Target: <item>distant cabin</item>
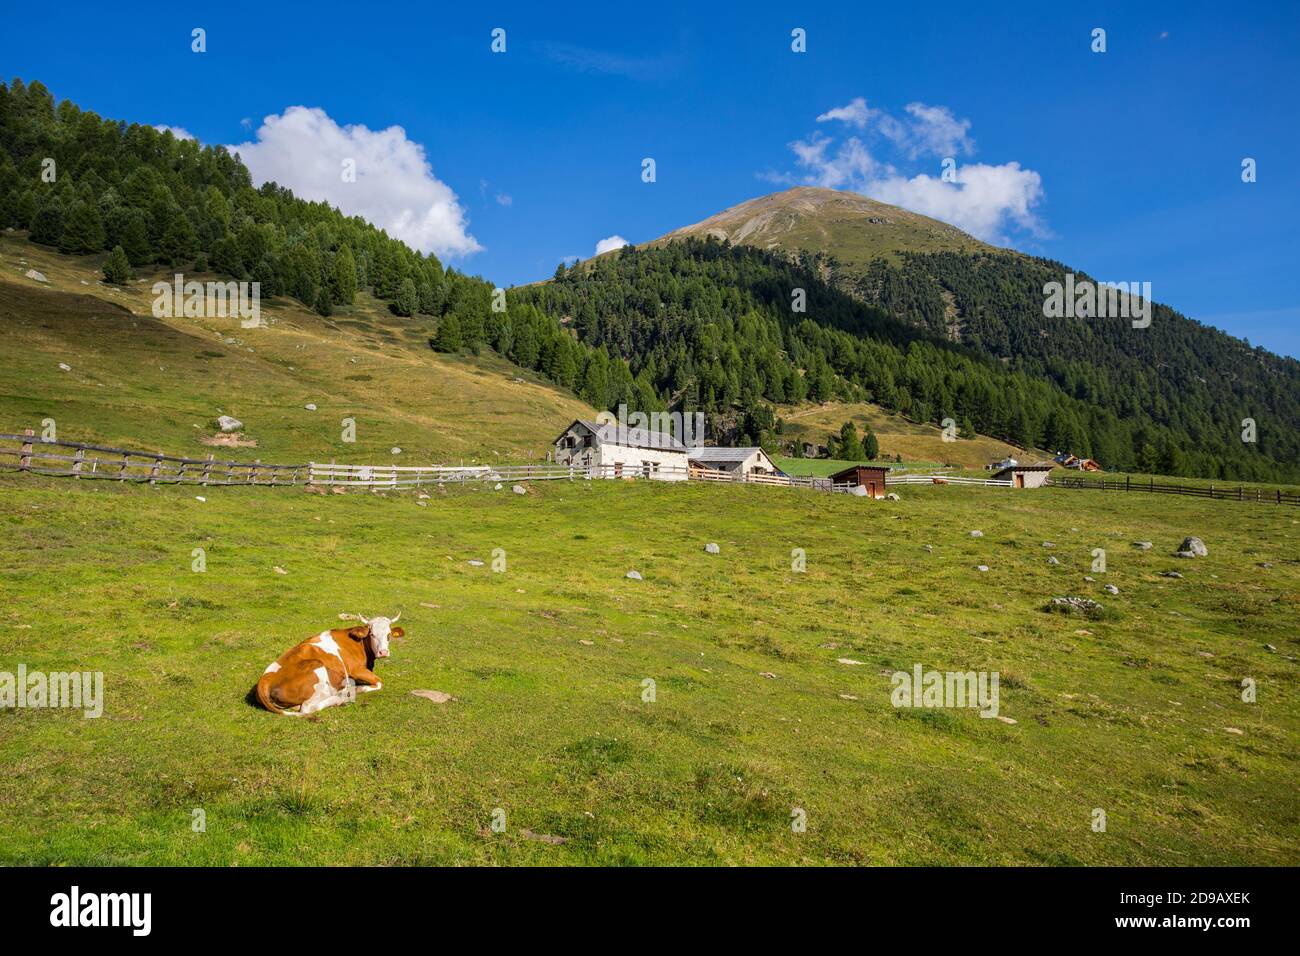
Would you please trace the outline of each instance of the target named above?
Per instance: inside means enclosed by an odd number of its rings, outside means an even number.
[[[991,463],[985,466],[985,470],[992,471],[1000,471],[1004,469],[1012,468],[1016,467],[1019,463],[1017,459],[1011,457],[1007,457],[999,461]]]
[[[691,466],[726,472],[739,476],[758,475],[776,476],[783,474],[763,449],[759,447],[729,447],[711,446],[689,449],[688,456]]]
[[[605,478],[634,477],[658,478],[662,480],[686,480],[688,475],[687,448],[669,433],[620,426],[616,421],[602,424],[577,419],[556,438],[554,461],[585,469],[593,467]]]
[[[882,498],[885,493],[886,477],[889,467],[856,464],[832,475],[830,480],[836,484],[848,484],[852,486],[860,486],[865,488],[869,497],[876,498]]]
[[[993,475],[994,480],[1011,480],[1011,488],[1035,488],[1044,486],[1051,471],[1055,466],[1051,462],[1029,465],[1018,465],[1000,470]]]

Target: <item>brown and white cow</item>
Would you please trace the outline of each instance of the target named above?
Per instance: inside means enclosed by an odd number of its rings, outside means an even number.
[[[300,716],[312,714],[325,708],[354,700],[356,693],[381,690],[383,684],[372,669],[376,660],[389,657],[389,638],[404,636],[404,629],[393,626],[400,617],[400,613],[393,618],[379,617],[368,619],[357,615],[362,624],[351,628],[327,630],[293,647],[268,666],[256,685],[256,697],[266,709],[281,715]]]

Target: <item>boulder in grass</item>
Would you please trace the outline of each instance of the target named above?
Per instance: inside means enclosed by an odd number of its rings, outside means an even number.
[[[1188,536],[1183,541],[1178,550],[1179,556],[1184,556],[1184,553],[1188,553],[1192,557],[1203,557],[1208,555],[1208,550],[1202,540],[1198,537],[1192,536]]]
[[[1048,561],[1049,565],[1059,565],[1061,561],[1054,556],[1049,556]]]
[[[638,571],[634,570],[630,570],[626,575],[627,579],[640,581],[642,580],[642,576]]]
[[[1108,593],[1114,595],[1119,595],[1119,590],[1117,586],[1112,584],[1104,584],[1104,590]]]
[[[318,406],[314,403],[309,403],[305,405],[305,409],[311,411],[316,411]]]
[[[891,492],[885,495],[886,500],[894,501],[896,502],[901,500],[899,494]]]
[[[523,485],[515,484],[512,488],[513,493],[517,495],[527,495],[527,490]]]
[[[1133,546],[1138,549],[1144,551],[1153,549],[1153,543],[1149,541],[1134,541]]]
[[[29,269],[24,274],[25,277],[40,282],[45,283],[49,282],[48,278],[42,273],[33,269]]]
[[[713,542],[710,542],[705,545],[705,551],[710,554],[720,554],[720,549],[719,545]]]
[[[217,418],[217,423],[221,431],[227,433],[239,430],[244,427],[242,422],[232,416],[222,415]]]
[[[974,538],[978,538],[983,537],[983,532],[979,530],[973,530],[969,533],[969,537]]]
[[[1094,615],[1101,612],[1103,606],[1098,602],[1091,599],[1079,597],[1055,597],[1049,602],[1048,609],[1060,613],[1081,613],[1087,615]]]

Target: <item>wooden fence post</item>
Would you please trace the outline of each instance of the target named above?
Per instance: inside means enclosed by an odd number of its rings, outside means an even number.
[[[30,469],[31,458],[31,454],[33,450],[33,444],[30,440],[22,444],[21,449],[21,455],[19,463],[19,468],[24,471]],[[28,438],[33,438],[35,434],[34,429],[24,429],[24,436]]]
[[[160,451],[154,458],[154,462],[150,470],[149,484],[152,485],[156,484],[156,480],[159,473],[162,461],[162,452]]]
[[[73,465],[72,471],[75,478],[79,479],[81,476],[81,470],[84,463],[85,453],[84,449],[78,448],[74,456],[76,460]]]
[[[201,484],[205,487],[209,484],[210,473],[214,459],[214,454],[209,454],[203,468]]]

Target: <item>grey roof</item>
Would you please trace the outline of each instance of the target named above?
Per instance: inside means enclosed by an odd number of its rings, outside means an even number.
[[[713,446],[703,446],[689,449],[688,454],[690,459],[707,462],[743,462],[762,449],[758,447],[735,447]]]
[[[1025,464],[1006,467],[999,470],[994,474],[995,479],[999,475],[1016,472],[1037,471],[1050,471],[1054,469],[1055,465],[1050,462],[1041,462],[1034,464]]]
[[[669,433],[622,426],[615,422],[600,425],[592,421],[578,420],[578,422],[597,435],[601,441],[620,446],[652,449],[686,453],[686,447]]]

